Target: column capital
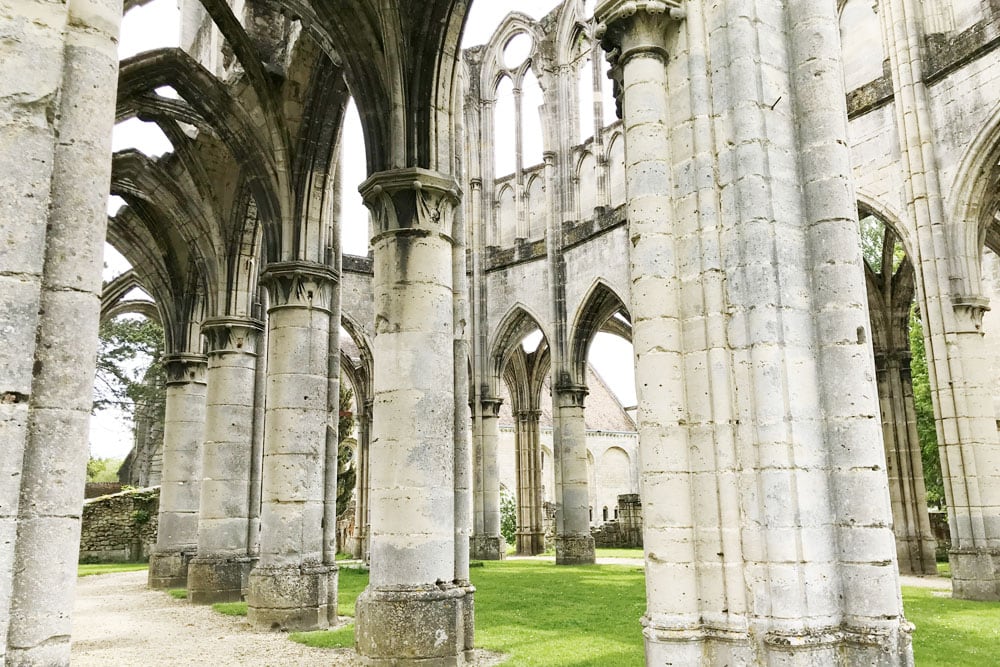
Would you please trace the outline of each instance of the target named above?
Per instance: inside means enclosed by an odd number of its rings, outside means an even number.
[[[623,69],[626,63],[634,57],[650,57],[660,59],[665,65],[669,56],[667,49],[667,29],[671,22],[678,22],[687,16],[681,0],[607,0],[596,7],[595,13],[596,27],[595,36],[607,54],[610,70],[607,77],[613,81],[613,94],[616,100],[618,117],[622,118]]]
[[[454,214],[461,201],[461,190],[456,179],[451,175],[419,168],[407,168],[374,173],[359,188],[366,205],[372,213],[374,226],[373,244],[381,236],[390,234],[439,235],[454,243]]]
[[[982,333],[982,321],[984,313],[990,310],[989,299],[976,295],[954,295],[951,300],[958,320],[958,331],[968,333]]]
[[[269,298],[268,313],[284,308],[304,308],[317,309],[331,312],[334,288],[339,281],[339,275],[332,267],[318,263],[298,261],[267,264],[261,275],[260,282],[268,291]]]
[[[166,376],[166,385],[206,384],[207,356],[198,354],[181,353],[177,354],[165,355],[162,360]]]
[[[571,384],[558,385],[555,389],[559,407],[584,407],[585,399],[589,391],[585,385]]]
[[[258,319],[243,317],[216,317],[207,319],[201,324],[201,329],[207,341],[209,354],[239,353],[253,355],[258,355],[260,336],[264,329],[264,323]]]
[[[517,411],[516,416],[519,421],[529,422],[536,421],[536,422],[541,418],[542,411],[538,409],[526,409]]]
[[[480,400],[481,412],[483,417],[499,418],[499,413],[503,400],[497,397],[482,397]]]

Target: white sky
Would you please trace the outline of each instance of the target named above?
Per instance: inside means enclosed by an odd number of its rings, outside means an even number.
[[[342,195],[342,244],[345,253],[362,255],[368,252],[368,213],[356,189],[366,176],[363,141],[359,116],[352,100],[345,116],[343,144],[344,173]],[[118,57],[124,58],[145,50],[179,45],[179,14],[175,0],[154,0],[148,4],[131,10],[123,19]],[[609,334],[599,334],[591,349],[591,362],[626,407],[635,404],[634,379],[631,344]],[[512,11],[520,11],[537,19],[548,13],[558,4],[558,0],[478,0],[472,4],[463,40],[466,47],[485,43],[505,16]],[[131,424],[125,414],[102,410],[91,421],[91,449],[94,456],[123,458],[132,446]],[[155,124],[132,119],[116,126],[113,138],[113,151],[136,148],[148,155],[159,156],[172,150],[171,144]],[[105,245],[105,279],[109,280],[128,268],[128,263],[112,247]],[[119,198],[110,198],[109,213],[114,213],[122,203]],[[160,94],[174,95],[172,90],[159,89]],[[587,0],[588,9],[595,3]]]

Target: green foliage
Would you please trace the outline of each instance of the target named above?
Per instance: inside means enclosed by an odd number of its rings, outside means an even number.
[[[187,600],[187,593],[186,589],[182,588],[178,588],[174,589],[169,589],[167,592],[169,596],[175,599],[183,600]]]
[[[139,526],[147,524],[151,518],[151,514],[149,510],[145,509],[138,509],[132,512],[132,517],[133,523]]]
[[[922,667],[977,667],[983,665],[996,664],[997,648],[1000,644],[1000,603],[967,601],[937,596],[933,590],[903,587],[903,601],[907,619],[915,624],[916,629],[913,635],[913,650],[916,664]]]
[[[927,503],[932,506],[944,506],[945,502],[943,481],[934,415],[922,323],[915,306],[911,311],[909,332],[911,356],[911,372],[918,436],[922,453],[924,480],[927,493]]]
[[[345,387],[345,383],[341,381],[340,386],[338,434],[337,508],[337,516],[341,516],[347,509],[356,484],[356,463],[352,448],[344,442],[351,436],[354,426],[354,417],[351,411],[351,402],[353,398],[353,391]]]
[[[247,602],[222,602],[212,604],[212,609],[221,614],[229,616],[244,617],[248,615],[248,606]]]
[[[501,533],[508,545],[512,545],[516,544],[517,519],[516,514],[516,504],[514,496],[505,486],[501,485],[500,494]]]
[[[164,384],[165,376],[162,360],[164,343],[164,332],[160,325],[150,320],[121,317],[100,324],[94,406],[95,410],[116,407],[129,411],[140,405],[150,406],[162,404],[165,396]]]
[[[78,577],[97,575],[139,571],[148,569],[148,563],[141,562],[135,563],[82,563],[78,565]]]
[[[883,253],[887,243],[892,243],[891,255],[893,273],[899,267],[905,257],[905,252],[902,245],[893,231],[885,225],[884,221],[873,215],[859,215],[862,253],[864,260],[877,275],[882,272]]]
[[[97,483],[118,482],[118,471],[124,461],[122,459],[106,458],[96,458],[92,457],[88,460],[87,467],[87,481]]]

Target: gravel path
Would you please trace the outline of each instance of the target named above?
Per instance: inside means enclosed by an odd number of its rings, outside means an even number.
[[[284,633],[254,633],[243,618],[224,616],[205,606],[191,605],[184,601],[174,599],[162,591],[151,591],[146,588],[147,572],[138,572],[89,576],[78,579],[74,612],[71,659],[74,667],[162,666],[261,667],[336,667],[361,664],[352,649],[322,649],[310,648],[290,641]],[[477,667],[486,667],[499,664],[501,657],[478,650]]]

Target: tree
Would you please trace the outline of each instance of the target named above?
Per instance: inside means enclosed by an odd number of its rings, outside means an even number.
[[[944,506],[945,500],[942,475],[933,408],[926,353],[921,321],[917,307],[915,305],[911,311],[909,332],[911,355],[911,373],[918,434],[922,454],[924,478],[928,504],[934,506]]]
[[[346,442],[353,432],[354,422],[354,417],[351,411],[351,404],[353,397],[353,391],[345,387],[345,383],[341,382],[340,386],[339,405],[338,440],[337,501],[336,515],[340,516],[346,511],[356,484],[356,464],[353,450]]]
[[[164,343],[164,333],[162,327],[152,320],[121,317],[100,324],[99,345],[95,383],[94,411],[114,407],[130,412],[138,405],[152,405],[163,402],[165,394],[162,358]]]
[[[501,533],[508,545],[512,545],[516,543],[517,522],[516,513],[516,504],[514,496],[505,486],[501,484],[500,495]]]
[[[123,461],[122,459],[100,458],[91,457],[88,461],[87,466],[87,482],[118,482],[117,472]]]

